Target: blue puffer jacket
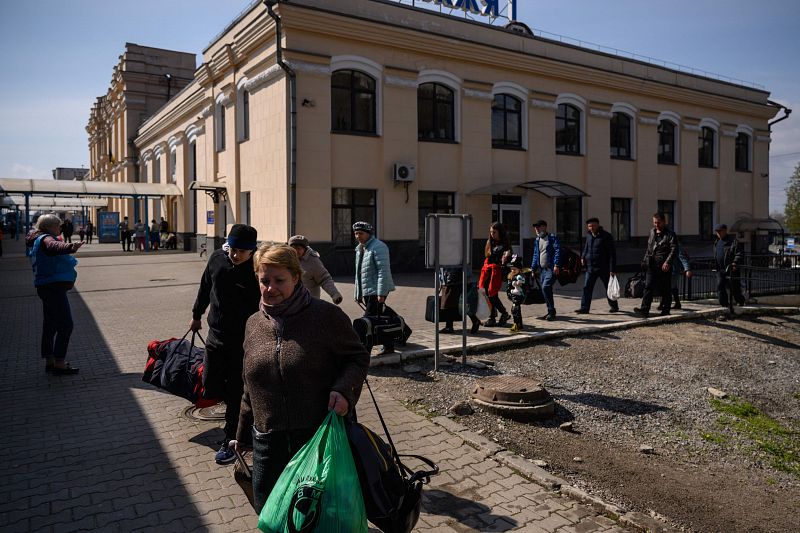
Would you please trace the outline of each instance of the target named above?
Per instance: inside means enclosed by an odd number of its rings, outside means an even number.
[[[46,234],[37,235],[32,247],[27,252],[34,271],[34,286],[39,287],[50,284],[60,282],[75,282],[77,275],[75,268],[78,262],[73,256],[66,252],[61,255],[48,255],[45,251],[43,241],[46,237],[52,237],[52,235]]]
[[[389,251],[387,246],[375,237],[371,237],[364,245],[363,260],[360,261],[360,245],[356,246],[355,253],[355,265],[356,269],[355,284],[355,299],[359,300],[366,296],[385,296],[395,288],[391,273]]]

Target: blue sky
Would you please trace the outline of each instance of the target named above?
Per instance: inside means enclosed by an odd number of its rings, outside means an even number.
[[[106,91],[125,42],[196,53],[198,57],[209,41],[249,4],[249,0],[139,0],[132,2],[100,0],[0,0],[0,117],[0,177],[50,178],[53,167],[88,166],[87,134],[84,130],[94,99]],[[770,98],[794,109],[794,115],[775,126],[771,148],[770,173],[770,211],[783,210],[786,182],[800,158],[800,0],[674,0],[668,3],[654,0],[594,0],[550,1],[518,0],[518,19],[535,29],[760,84],[773,94]]]

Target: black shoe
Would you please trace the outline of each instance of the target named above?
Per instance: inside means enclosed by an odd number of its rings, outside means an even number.
[[[498,321],[498,326],[503,326],[507,325],[508,320],[512,317],[507,313],[502,313]]]
[[[660,313],[659,312],[660,316],[669,316],[670,314],[670,310],[668,309],[662,309]]]
[[[472,324],[470,331],[471,334],[476,334],[478,331],[481,324],[481,322],[477,320],[474,320]]]
[[[585,309],[578,309],[574,311],[576,312],[574,313],[579,314],[589,314],[589,310]]]
[[[442,333],[447,334],[454,333],[454,329],[451,327],[447,327],[440,329],[439,332]]]
[[[68,365],[64,368],[53,366],[49,373],[56,375],[73,375],[78,373],[80,369],[72,367]]]
[[[393,347],[389,347],[383,346],[376,355],[385,355],[394,353],[395,351]]]
[[[485,327],[495,327],[497,326],[497,322],[495,318],[491,318],[482,324]]]
[[[619,312],[619,308],[617,307],[610,307],[608,311],[610,313],[615,313]]]
[[[547,321],[554,321],[556,316],[555,313],[548,313],[543,319]]]
[[[672,305],[672,309],[677,310],[681,309],[682,307],[681,303],[680,302],[676,302]]]
[[[636,307],[638,308],[634,308],[634,314],[643,318],[649,318],[649,314],[650,314],[648,309],[644,309],[640,308]]]

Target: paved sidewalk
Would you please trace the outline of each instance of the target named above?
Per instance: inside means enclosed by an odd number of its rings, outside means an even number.
[[[5,531],[254,531],[256,518],[232,476],[232,468],[216,466],[212,458],[222,433],[219,422],[196,420],[184,415],[187,402],[154,389],[140,380],[148,341],[182,335],[186,330],[204,261],[191,254],[120,254],[114,256],[79,254],[79,281],[69,296],[76,325],[70,347],[70,359],[82,369],[79,375],[59,377],[44,374],[38,352],[41,318],[40,303],[33,290],[29,263],[21,256],[0,258],[0,301],[3,319],[0,323],[0,402],[7,408],[6,455],[0,467],[0,527]],[[426,455],[438,462],[443,471],[426,490],[418,531],[503,531],[560,532],[621,531],[621,526],[590,505],[568,498],[518,475],[528,467],[509,454],[444,419],[429,420],[409,411],[383,391],[378,397],[400,450]],[[389,303],[407,318],[415,332],[406,354],[430,349],[434,326],[422,320],[424,296],[431,292],[424,276],[398,276],[399,286]],[[361,419],[374,429],[379,427],[366,396],[359,405]],[[504,330],[495,329],[478,335],[481,342],[498,342],[512,337]],[[566,311],[575,307],[575,295],[560,290],[558,306]],[[626,315],[589,315],[598,324],[632,319]],[[559,327],[583,327],[588,321],[566,316]],[[359,316],[354,303],[348,301],[343,308],[352,316]],[[353,286],[339,280],[340,290],[346,295]],[[563,491],[581,497],[567,486]]]

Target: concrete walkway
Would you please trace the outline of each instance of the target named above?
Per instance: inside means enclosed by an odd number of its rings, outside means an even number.
[[[0,324],[0,402],[8,410],[5,457],[0,466],[0,523],[2,531],[254,531],[257,519],[232,477],[232,468],[215,465],[213,455],[222,434],[219,422],[193,419],[185,413],[190,406],[185,401],[159,391],[140,380],[149,340],[181,336],[186,330],[204,261],[193,254],[92,254],[90,247],[79,253],[79,280],[70,297],[75,324],[68,358],[82,370],[75,376],[58,377],[45,374],[38,353],[42,309],[33,289],[29,264],[7,239],[0,266],[2,317]],[[385,393],[378,399],[400,451],[424,454],[438,463],[443,471],[426,490],[418,531],[503,531],[558,532],[622,531],[631,524],[646,525],[648,519],[606,506],[445,418],[430,420],[409,411]],[[407,357],[423,355],[432,348],[434,327],[423,320],[424,297],[431,293],[432,276],[397,276],[399,287],[388,302],[406,318],[415,332],[402,354]],[[524,335],[540,335],[545,326],[564,330],[634,321],[627,312],[612,315],[601,312],[584,317],[567,314],[577,307],[577,287],[556,290],[563,318],[553,324],[530,319],[539,309],[527,309],[526,323],[536,326]],[[525,336],[513,336],[504,329],[487,329],[469,340],[471,344],[512,342]],[[380,427],[366,396],[359,405],[360,419],[375,430]],[[353,317],[360,315],[353,301],[342,306]],[[349,295],[353,285],[338,279],[341,292]],[[701,312],[704,306],[692,303],[684,313]],[[629,312],[635,302],[623,301],[622,310]],[[608,514],[621,515],[621,521],[609,519]]]

